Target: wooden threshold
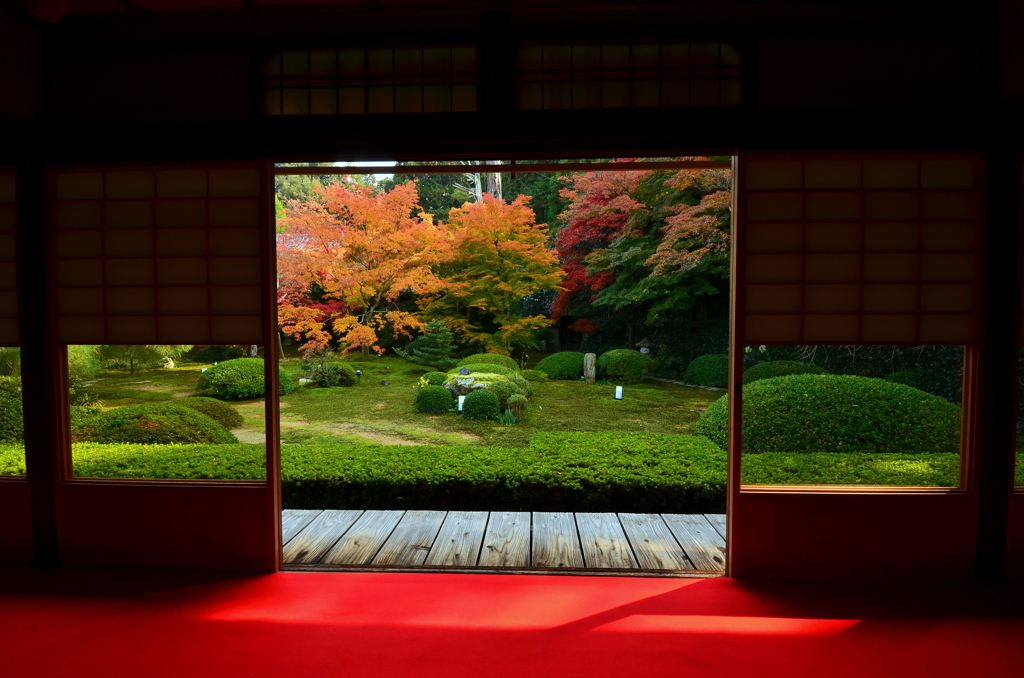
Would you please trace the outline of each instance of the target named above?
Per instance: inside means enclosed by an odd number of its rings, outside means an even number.
[[[725,568],[725,522],[723,514],[670,514],[426,511],[288,510],[282,512],[283,563],[286,570],[428,571],[461,572],[621,574],[640,575],[721,576]]]

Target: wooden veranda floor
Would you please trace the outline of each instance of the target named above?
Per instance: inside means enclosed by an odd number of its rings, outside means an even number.
[[[697,575],[723,574],[725,563],[725,516],[720,514],[692,515],[667,514],[422,511],[286,510],[282,513],[285,569],[379,569],[560,570],[683,573]]]

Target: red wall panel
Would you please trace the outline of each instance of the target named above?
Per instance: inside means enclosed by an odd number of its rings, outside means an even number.
[[[0,563],[11,564],[26,564],[31,562],[33,552],[31,510],[28,483],[24,478],[0,478],[0,531]]]

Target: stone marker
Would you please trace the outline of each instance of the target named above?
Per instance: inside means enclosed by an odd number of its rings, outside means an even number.
[[[470,370],[466,367],[462,367],[459,371],[459,374],[464,376],[470,374]]]
[[[584,358],[583,373],[586,384],[591,385],[596,382],[596,354],[592,353],[587,353]]]

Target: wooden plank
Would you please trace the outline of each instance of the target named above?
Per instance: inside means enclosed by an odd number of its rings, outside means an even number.
[[[704,514],[704,517],[709,520],[713,527],[716,529],[723,539],[727,539],[727,523],[726,514]]]
[[[422,565],[435,540],[446,515],[445,511],[407,511],[391,535],[371,562],[373,565],[388,566],[417,566]]]
[[[362,510],[325,510],[318,516],[284,548],[283,559],[285,563],[316,563],[330,548],[362,514]]]
[[[662,517],[657,514],[619,514],[618,516],[640,568],[656,570],[693,570],[694,566],[686,556]]]
[[[314,519],[323,511],[320,510],[286,509],[282,511],[282,546],[286,545],[292,539]]]
[[[703,515],[692,515],[662,514],[664,519],[697,571],[722,571],[725,567],[725,542],[717,531]]]
[[[631,550],[628,541],[615,513],[577,513],[575,516],[584,558],[587,568],[604,569],[630,569],[638,567]]]
[[[450,566],[455,567],[476,566],[489,514],[483,511],[466,512],[462,511],[450,511],[447,515],[430,551],[424,563],[425,566],[438,567]]]
[[[560,513],[534,512],[532,516],[532,566],[537,567],[580,568],[585,567],[573,513]]]
[[[320,562],[325,565],[365,565],[369,564],[392,533],[404,514],[404,511],[378,510],[371,510],[365,512],[322,558]]]
[[[478,563],[479,567],[529,567],[531,563],[530,545],[531,541],[531,518],[528,512],[492,512],[489,518]]]

